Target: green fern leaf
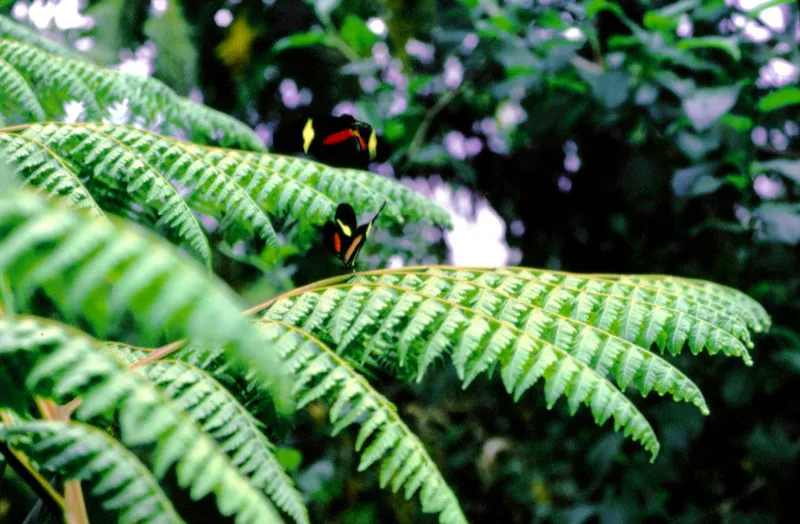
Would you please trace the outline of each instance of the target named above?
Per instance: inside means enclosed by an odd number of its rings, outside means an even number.
[[[609,381],[611,376],[623,390],[631,386],[644,396],[652,391],[691,403],[707,414],[709,410],[698,387],[668,361],[648,350],[654,344],[676,355],[686,343],[695,354],[701,350],[741,357],[749,364],[747,327],[768,326],[768,318],[762,308],[743,294],[714,284],[667,277],[612,277],[601,275],[580,275],[520,268],[468,269],[440,267],[421,267],[367,272],[324,283],[277,301],[264,313],[265,318],[282,321],[318,337],[348,359],[384,368],[401,376],[421,380],[430,364],[449,354],[465,388],[476,376],[500,367],[503,383],[516,398],[542,378],[548,408],[564,396],[571,413],[575,413],[581,403],[588,405],[599,425],[613,416],[616,428],[641,443],[655,458],[659,445],[651,426],[631,401]],[[675,293],[678,285],[685,295]]]
[[[100,121],[111,107],[119,103],[127,104],[133,115],[142,118],[150,125],[163,127],[168,130],[180,130],[192,140],[213,143],[259,151],[265,148],[253,131],[244,124],[220,112],[179,96],[157,79],[129,75],[116,70],[102,68],[77,58],[71,53],[53,53],[53,49],[43,50],[36,42],[32,45],[15,39],[2,38],[0,42],[0,57],[32,88],[45,113],[45,119],[36,114],[36,120],[23,120],[27,122],[48,119],[57,119],[63,115],[63,103],[73,100],[83,103],[89,120]],[[4,18],[0,27],[0,35],[10,35],[15,38],[13,31],[3,31],[10,26]]]
[[[39,121],[45,120],[45,113],[33,89],[24,77],[10,64],[4,60],[0,58],[0,83],[3,87],[3,97],[0,101],[0,113],[8,115],[10,120],[24,120],[27,112],[27,118]],[[20,111],[24,112],[21,118],[14,118]]]
[[[0,39],[0,57],[17,71],[33,88],[41,105],[46,112],[48,117],[56,117],[60,118],[64,116],[64,103],[73,100],[81,102],[84,106],[88,118],[98,120],[102,118],[102,113],[96,97],[92,91],[81,79],[70,72],[64,65],[62,61],[67,59],[50,54],[35,47],[12,40]]]
[[[343,171],[306,160],[263,154],[244,155],[240,152],[190,144],[131,127],[109,124],[80,124],[50,123],[20,126],[7,131],[0,130],[0,147],[5,143],[11,160],[17,164],[26,180],[48,194],[60,193],[76,202],[99,202],[109,212],[121,214],[151,227],[164,226],[172,239],[184,242],[208,264],[210,260],[210,250],[204,231],[192,211],[200,211],[216,219],[234,237],[255,229],[268,245],[276,246],[278,239],[270,217],[291,217],[298,225],[300,242],[331,217],[338,202],[344,201],[376,208],[386,200],[399,216],[394,200],[406,203],[416,219],[448,221],[446,211],[396,183],[367,172]],[[366,186],[370,179],[380,179],[373,189]],[[356,182],[352,178],[364,179],[364,183]]]
[[[134,455],[109,436],[96,428],[84,424],[40,421],[31,421],[10,427],[0,426],[0,437],[48,470],[61,474],[64,478],[84,480],[94,496],[100,500],[104,509],[117,513],[119,523],[179,523],[183,522],[152,474]]]
[[[465,519],[457,500],[423,445],[399,417],[395,406],[372,387],[367,380],[356,371],[350,363],[334,353],[332,349],[313,335],[280,321],[263,319],[258,323],[264,336],[274,343],[286,367],[294,375],[293,396],[301,407],[318,400],[330,402],[329,415],[334,436],[353,424],[361,426],[357,436],[356,450],[363,453],[358,468],[361,472],[380,460],[380,485],[385,488],[390,486],[394,494],[402,489],[407,500],[419,491],[424,511],[438,514],[442,523],[464,523]],[[251,374],[228,365],[222,348],[208,345],[183,348],[173,357],[189,362],[223,382],[243,405],[252,404],[265,394]],[[147,352],[137,348],[115,345],[115,349],[131,363],[146,356]]]
[[[10,135],[0,134],[0,150],[9,161],[16,164],[17,170],[25,179],[25,185],[31,185],[47,196],[57,195],[76,207],[86,210],[90,215],[103,217],[104,213],[80,178],[75,167],[69,164],[52,150],[42,143],[25,135]]]
[[[173,399],[178,406],[206,432],[213,437],[228,456],[236,468],[249,478],[253,485],[266,493],[275,504],[299,523],[309,523],[307,511],[300,494],[294,487],[290,477],[285,473],[273,454],[274,447],[259,428],[259,424],[241,404],[219,383],[203,370],[186,362],[174,360],[162,360],[141,368],[147,379],[160,388],[163,393]]]
[[[368,282],[419,291],[452,301],[513,325],[538,339],[565,350],[577,359],[602,375],[612,374],[621,389],[632,386],[645,396],[653,390],[662,395],[670,393],[675,401],[686,401],[695,405],[704,413],[708,413],[708,408],[700,391],[692,381],[671,364],[648,350],[646,346],[640,346],[610,331],[586,322],[563,313],[563,301],[559,309],[547,309],[547,301],[531,301],[531,295],[521,289],[524,285],[518,276],[507,277],[498,272],[441,268],[418,271],[410,270],[391,275],[358,277],[357,282]],[[657,308],[648,308],[642,304],[638,315],[645,316],[661,310]],[[494,358],[478,367],[482,370],[492,363]]]
[[[62,158],[60,177],[79,178],[77,174],[65,166],[74,166],[84,176],[89,176],[101,182],[106,179],[109,184],[120,183],[134,200],[144,206],[153,207],[160,217],[157,225],[164,225],[176,239],[184,240],[206,265],[210,265],[211,253],[203,228],[186,202],[175,187],[141,155],[115,138],[81,125],[44,124],[28,126],[21,134],[32,141],[43,144]]]
[[[243,163],[264,171],[269,175],[278,174],[314,188],[327,196],[334,202],[369,203],[369,210],[376,210],[383,202],[387,203],[387,215],[400,222],[406,219],[444,225],[452,229],[452,223],[448,212],[412,190],[389,179],[364,171],[346,169],[342,170],[309,160],[285,156],[268,154],[259,154],[233,150],[217,150],[209,159],[217,165],[224,164],[226,171]],[[209,150],[200,146],[192,146],[196,149]]]
[[[210,494],[214,494],[221,514],[234,516],[240,521],[281,522],[277,511],[261,491],[255,488],[232,463],[215,441],[181,410],[181,406],[163,395],[143,377],[131,370],[107,348],[78,333],[67,330],[55,324],[31,318],[20,318],[15,321],[0,320],[0,363],[15,370],[28,394],[51,398],[62,404],[78,396],[83,400],[75,415],[85,421],[99,415],[114,416],[119,420],[121,442],[127,446],[148,445],[156,446],[152,455],[152,469],[159,479],[174,467],[179,485],[189,490],[193,498],[198,499]],[[0,403],[6,404],[6,396],[0,391]]]
[[[221,284],[211,279],[197,266],[176,254],[170,246],[145,232],[133,230],[114,221],[97,221],[69,210],[49,207],[39,198],[8,188],[0,192],[0,265],[0,273],[8,277],[12,289],[23,298],[40,287],[48,292],[63,313],[71,317],[81,314],[101,333],[124,315],[141,330],[148,327],[152,335],[161,335],[166,328],[175,336],[189,336],[198,341],[212,341],[226,348],[234,360],[245,361],[272,390],[279,404],[284,400],[282,383],[285,378],[275,354],[251,323],[240,314],[241,308],[235,296]]]
[[[383,489],[389,485],[394,493],[402,489],[407,500],[419,490],[423,512],[438,513],[442,524],[466,523],[458,501],[419,439],[400,418],[394,405],[376,390],[344,360],[323,342],[306,332],[277,320],[265,318],[261,321],[263,334],[276,345],[284,360],[296,376],[294,391],[299,406],[304,406],[316,400],[326,400],[332,403],[329,413],[334,435],[354,423],[361,426],[357,437],[356,450],[361,452],[361,460],[358,468],[361,472],[380,460],[380,484]]]

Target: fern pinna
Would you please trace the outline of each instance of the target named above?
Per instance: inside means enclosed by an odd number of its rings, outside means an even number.
[[[419,499],[421,509],[445,523],[467,522],[456,492],[450,488],[428,446],[403,419],[397,408],[366,376],[376,370],[397,380],[422,382],[449,360],[465,389],[482,373],[501,381],[514,400],[540,383],[549,408],[563,398],[572,414],[585,404],[599,425],[609,420],[656,459],[660,445],[655,431],[628,393],[668,395],[708,414],[709,408],[697,385],[674,365],[673,358],[683,350],[738,357],[750,366],[751,332],[769,328],[769,316],[754,300],[733,289],[703,281],[658,275],[587,275],[523,268],[460,268],[433,266],[367,271],[333,277],[282,294],[242,314],[244,302],[208,271],[217,249],[209,233],[209,217],[230,240],[258,238],[267,247],[290,241],[304,248],[341,201],[371,212],[386,204],[382,222],[422,221],[449,226],[449,213],[395,181],[363,171],[332,168],[319,163],[267,153],[254,133],[239,121],[176,95],[162,83],[100,68],[4,17],[0,19],[0,152],[18,177],[0,176],[0,451],[57,508],[70,515],[70,503],[38,471],[56,475],[54,484],[77,478],[105,511],[122,522],[179,522],[193,518],[190,500],[211,500],[219,514],[240,522],[311,521],[304,497],[276,456],[272,421],[296,408],[327,401],[332,434],[353,430],[361,471],[378,465],[379,486]],[[64,103],[82,102],[85,122],[63,123]],[[103,121],[122,104],[130,114],[128,123]],[[103,340],[111,331],[137,346]],[[21,312],[43,312],[59,320],[16,315]],[[17,187],[30,186],[48,201]],[[168,242],[187,248],[189,258]]]

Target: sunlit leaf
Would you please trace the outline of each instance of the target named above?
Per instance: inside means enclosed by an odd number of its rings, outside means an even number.
[[[793,86],[785,86],[762,97],[757,104],[757,110],[764,112],[769,112],[789,106],[800,104],[800,88]]]

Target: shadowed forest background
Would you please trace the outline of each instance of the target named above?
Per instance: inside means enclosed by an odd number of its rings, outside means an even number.
[[[676,362],[704,390],[712,415],[653,396],[639,403],[661,437],[662,449],[656,462],[620,434],[592,425],[588,412],[570,418],[564,404],[549,412],[541,395],[526,395],[516,405],[499,384],[482,378],[466,392],[450,367],[417,388],[387,382],[383,390],[427,446],[473,522],[789,522],[792,518],[800,471],[800,111],[800,12],[796,2],[745,0],[534,1],[268,0],[31,2],[0,0],[0,12],[31,24],[106,65],[158,78],[178,92],[249,123],[269,148],[278,122],[308,114],[350,113],[380,130],[393,149],[391,161],[371,168],[432,197],[453,213],[453,232],[411,223],[396,237],[377,230],[360,259],[369,267],[427,264],[516,265],[578,272],[667,274],[706,279],[738,288],[762,303],[774,319],[770,333],[757,336],[752,369],[736,361],[683,355]],[[347,435],[333,441],[313,419],[327,418],[324,406],[297,415],[292,440],[284,443],[280,455],[308,499],[313,522],[433,522],[411,502],[380,492],[375,470],[355,475],[358,458]],[[253,253],[233,244],[229,253],[247,266],[216,258],[214,270],[252,302],[330,275],[322,248]],[[20,522],[19,517],[0,496],[0,522]],[[133,124],[123,105],[108,120]],[[69,107],[66,118],[81,121],[81,107]]]

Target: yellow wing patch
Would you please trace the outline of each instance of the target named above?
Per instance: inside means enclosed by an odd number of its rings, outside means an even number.
[[[309,118],[306,123],[302,133],[303,141],[303,151],[307,154],[315,135],[315,132],[313,126],[313,119]]]
[[[377,155],[377,137],[375,131],[373,130],[370,135],[368,142],[368,149],[370,160],[374,160]]]
[[[352,229],[341,221],[337,219],[336,221],[337,223],[340,227],[342,231],[346,236],[351,237],[352,235]]]

